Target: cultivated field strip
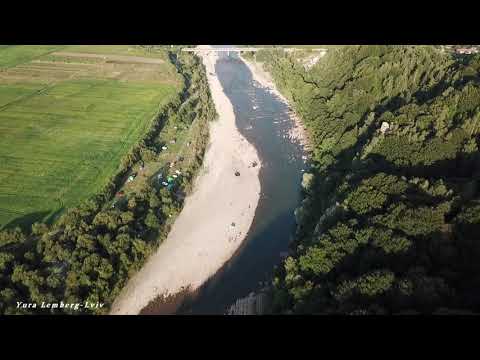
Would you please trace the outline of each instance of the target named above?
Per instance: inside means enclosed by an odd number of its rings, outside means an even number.
[[[58,56],[68,57],[83,58],[87,58],[102,59],[106,61],[114,61],[130,63],[155,64],[160,64],[164,63],[164,60],[157,58],[151,58],[134,56],[120,55],[93,54],[91,53],[69,52],[56,52],[51,55]]]

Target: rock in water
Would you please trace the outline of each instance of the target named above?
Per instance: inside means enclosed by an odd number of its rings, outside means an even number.
[[[302,188],[306,191],[308,192],[312,186],[314,175],[310,173],[308,173],[304,172],[302,178]]]
[[[385,122],[382,122],[380,130],[381,133],[384,134],[390,129],[390,127],[389,123]]]

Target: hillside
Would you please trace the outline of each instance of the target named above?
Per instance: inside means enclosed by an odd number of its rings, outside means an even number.
[[[291,256],[287,258],[274,279],[274,311],[284,313],[384,314],[409,312],[426,313],[480,310],[480,268],[478,261],[480,250],[476,235],[480,229],[480,157],[478,151],[480,128],[480,59],[478,55],[458,58],[428,46],[350,46],[330,49],[326,55],[309,68],[296,56],[279,51],[258,52],[256,56],[272,74],[278,87],[291,102],[307,128],[313,146],[311,170],[304,177],[305,198],[296,213],[298,225]]]

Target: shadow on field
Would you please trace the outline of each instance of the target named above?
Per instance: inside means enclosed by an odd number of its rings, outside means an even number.
[[[45,223],[49,225],[53,224],[64,211],[66,207],[62,207],[53,212],[45,219],[44,220]]]
[[[2,227],[1,230],[14,229],[18,227],[24,232],[29,233],[31,229],[31,225],[37,222],[43,222],[49,225],[53,223],[64,210],[63,207],[53,212],[49,211],[44,211],[34,212],[27,214],[21,216],[14,219]]]
[[[13,229],[17,227],[21,228],[24,231],[30,231],[31,225],[36,222],[40,222],[44,220],[46,216],[50,215],[50,211],[42,211],[38,212],[35,212],[23,215],[14,219],[5,225],[2,229]]]

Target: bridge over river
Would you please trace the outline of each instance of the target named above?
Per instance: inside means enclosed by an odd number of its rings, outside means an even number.
[[[304,48],[296,47],[298,48],[292,47],[268,47],[270,48],[262,47],[226,47],[206,48],[202,48],[196,47],[198,48],[182,48],[181,50],[186,52],[205,53],[217,52],[222,53],[227,53],[228,55],[232,52],[240,52],[238,53],[247,52],[257,52],[261,50],[283,50],[287,52],[299,51],[303,51],[307,50],[319,52],[323,55],[327,52],[327,48]]]

